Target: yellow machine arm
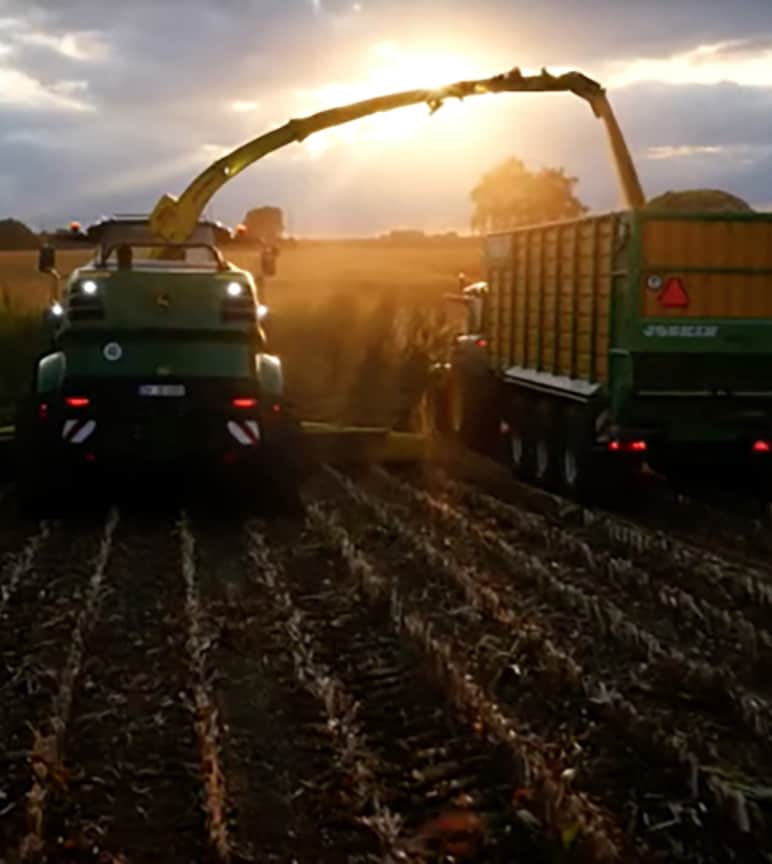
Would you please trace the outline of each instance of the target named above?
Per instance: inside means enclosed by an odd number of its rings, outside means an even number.
[[[324,111],[302,119],[296,119],[245,144],[218,160],[193,180],[178,200],[166,194],[159,200],[151,216],[151,229],[161,239],[170,243],[183,243],[192,233],[207,203],[223,185],[253,163],[274,151],[294,142],[301,142],[311,134],[374,114],[425,102],[434,114],[448,98],[462,99],[475,95],[509,92],[571,92],[587,101],[595,114],[606,127],[621,188],[623,204],[626,208],[639,208],[646,202],[632,158],[605,92],[600,84],[578,72],[553,76],[544,70],[539,75],[523,76],[518,68],[507,73],[481,80],[459,82],[434,90],[415,90],[392,94]]]

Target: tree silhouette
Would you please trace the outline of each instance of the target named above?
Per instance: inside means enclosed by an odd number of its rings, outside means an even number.
[[[588,209],[574,194],[577,178],[567,176],[563,168],[544,168],[536,172],[530,171],[521,159],[511,157],[484,175],[471,193],[474,209],[471,222],[473,230],[480,232],[508,230],[522,226],[573,218],[583,215]]]

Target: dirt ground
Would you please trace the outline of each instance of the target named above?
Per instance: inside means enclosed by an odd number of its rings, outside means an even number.
[[[434,465],[398,472],[374,468],[354,473],[321,467],[305,487],[305,515],[292,521],[222,513],[207,505],[158,501],[152,512],[129,503],[38,524],[19,519],[10,488],[0,492],[0,857],[5,862],[376,861],[581,862],[763,862],[769,860],[772,691],[767,672],[772,656],[772,573],[763,539],[739,518],[704,537],[688,531],[689,511],[673,530],[578,507],[507,479],[501,469],[457,453]]]
[[[584,508],[516,482],[499,466],[449,447],[433,464],[403,470],[318,468],[304,487],[303,515],[271,520],[223,508],[224,501],[165,501],[158,487],[138,502],[114,500],[35,523],[20,517],[12,485],[0,483],[0,862],[70,864],[228,862],[424,862],[766,864],[771,860],[772,571],[768,536],[748,514],[728,514],[652,487],[650,505],[625,516]],[[475,248],[378,250],[352,244],[289,250],[271,294],[277,346],[284,346],[293,395],[306,417],[382,411],[389,421],[401,363],[460,268],[475,276]]]

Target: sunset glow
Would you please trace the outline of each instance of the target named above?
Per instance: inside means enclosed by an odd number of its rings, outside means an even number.
[[[361,74],[352,74],[349,82],[332,82],[308,89],[296,91],[297,113],[309,114],[324,108],[351,103],[378,95],[406,90],[437,87],[462,79],[484,77],[492,72],[490,61],[457,52],[429,49],[402,48],[391,42],[376,43],[369,51]],[[418,105],[374,116],[313,136],[304,145],[309,154],[318,155],[340,142],[385,142],[409,139],[430,120],[427,106]],[[444,115],[456,111],[462,106],[450,99],[441,110]]]

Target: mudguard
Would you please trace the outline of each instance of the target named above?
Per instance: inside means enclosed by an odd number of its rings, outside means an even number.
[[[261,391],[272,396],[282,397],[284,393],[284,383],[283,372],[280,358],[272,355],[264,354],[258,354],[256,357],[256,372]]]
[[[39,394],[51,393],[60,389],[65,379],[67,367],[66,356],[62,351],[45,356],[38,363],[36,382],[36,393]]]

